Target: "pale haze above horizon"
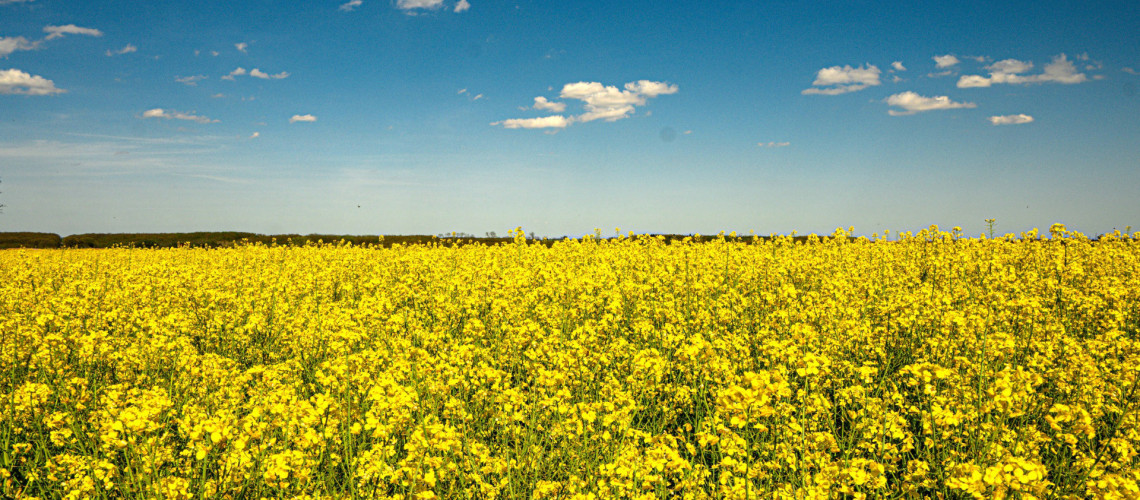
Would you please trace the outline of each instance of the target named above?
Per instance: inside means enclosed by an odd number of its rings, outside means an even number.
[[[389,0],[194,2],[0,0],[0,205],[0,230],[61,233],[244,231],[260,233],[384,234],[499,233],[518,226],[545,237],[631,230],[638,233],[827,233],[853,225],[857,235],[959,226],[972,236],[985,232],[990,218],[998,235],[1060,224],[1092,236],[1140,223],[1140,2],[816,2],[495,2],[479,0]]]

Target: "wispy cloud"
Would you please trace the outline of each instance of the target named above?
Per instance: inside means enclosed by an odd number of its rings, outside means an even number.
[[[138,48],[133,45],[129,43],[122,48],[116,51],[108,50],[105,53],[107,57],[118,55],[122,55],[130,53],[137,52]]]
[[[260,137],[260,133],[256,131],[249,136],[249,139],[254,139]]]
[[[416,15],[422,11],[432,11],[440,9],[451,3],[443,0],[397,0],[396,7],[409,15]],[[468,0],[460,0],[450,9],[455,13],[461,13],[470,9],[471,5]]]
[[[550,102],[544,97],[540,96],[534,98],[534,102],[533,109],[553,112],[558,113],[564,112],[567,104],[559,102]]]
[[[137,173],[140,169],[150,172],[166,171],[170,168],[184,167],[189,171],[210,170],[200,163],[189,159],[205,153],[218,150],[223,139],[206,136],[180,136],[176,138],[149,138],[121,137],[93,134],[65,134],[85,138],[79,141],[40,140],[14,143],[0,141],[0,163],[10,159],[6,164],[25,169],[25,175],[48,177],[84,175],[102,176]],[[52,169],[36,168],[51,165],[59,167]]]
[[[242,67],[238,67],[226,75],[221,77],[222,79],[227,80],[233,81],[236,76],[240,76],[248,74],[246,70]]]
[[[49,95],[67,92],[65,90],[57,88],[54,83],[50,80],[37,75],[32,75],[17,69],[10,69],[6,70],[0,70],[0,94],[16,94],[34,96]]]
[[[363,3],[362,0],[350,0],[350,1],[340,5],[338,9],[345,12],[349,12],[353,11]]]
[[[398,0],[397,4],[397,8],[407,11],[418,9],[423,9],[432,10],[440,8],[443,4],[443,0]]]
[[[457,93],[461,95],[466,94],[471,101],[479,100],[484,98],[484,95],[480,93],[472,95],[466,88],[462,88]]]
[[[43,28],[43,32],[48,33],[44,40],[51,40],[62,37],[69,34],[100,37],[104,34],[98,29],[80,27],[73,24],[59,26],[54,26],[50,25]]]
[[[35,1],[33,0],[0,0],[0,5],[4,5],[11,4],[28,2]]]
[[[1134,75],[1140,75],[1140,72],[1130,67],[1126,67],[1122,68],[1123,72]]]
[[[911,91],[890,95],[885,101],[888,105],[898,107],[904,111],[892,110],[887,111],[892,116],[899,116],[912,115],[921,112],[950,109],[963,108],[975,108],[977,104],[968,102],[955,102],[946,96],[925,97]]]
[[[193,76],[181,77],[177,77],[174,81],[190,86],[197,86],[197,82],[209,78],[204,75],[195,75]]]
[[[987,119],[994,125],[1016,125],[1030,123],[1034,121],[1033,116],[1023,114],[1013,115],[991,116]]]
[[[491,123],[492,127],[500,125],[508,129],[534,129],[555,128],[559,129],[564,128],[571,124],[573,120],[561,115],[553,115],[544,117],[520,119],[509,119]]]
[[[289,119],[289,123],[306,122],[316,122],[318,118],[311,114],[300,115],[298,114],[293,116]]]
[[[17,51],[23,51],[34,50],[39,47],[39,41],[30,41],[23,37],[0,37],[0,58],[6,57],[10,54]]]
[[[1087,75],[1078,72],[1073,62],[1068,60],[1065,54],[1060,54],[1053,58],[1052,62],[1044,67],[1043,74],[1029,75],[1024,74],[1033,68],[1033,63],[1014,59],[1009,59],[998,61],[986,67],[989,72],[989,77],[977,75],[963,75],[957,82],[958,88],[989,87],[995,84],[1022,84],[1049,83],[1074,84],[1089,81]]]
[[[234,45],[237,50],[243,53],[247,53],[248,43],[244,42],[241,42]]]
[[[769,148],[778,148],[790,146],[790,142],[768,142],[766,143],[762,142],[758,143],[758,146]]]
[[[871,86],[881,85],[880,77],[881,73],[880,69],[873,65],[868,64],[864,66],[854,67],[848,65],[823,68],[818,71],[812,87],[802,90],[801,95],[837,95],[861,90]]]
[[[220,120],[215,120],[202,116],[198,116],[193,114],[160,108],[155,108],[146,111],[142,114],[142,118],[152,118],[173,119],[191,121],[204,124],[209,123],[218,123]]]

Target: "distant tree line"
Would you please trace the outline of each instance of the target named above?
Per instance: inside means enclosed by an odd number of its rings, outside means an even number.
[[[123,247],[146,248],[170,248],[183,246],[215,248],[252,244],[299,246],[317,244],[388,247],[394,245],[427,245],[460,246],[473,244],[492,245],[514,243],[513,238],[495,237],[491,232],[480,238],[466,233],[439,235],[391,235],[377,236],[312,234],[306,235],[290,234],[270,235],[242,232],[143,233],[95,233],[79,234],[62,237],[53,233],[31,232],[0,232],[0,249],[11,248],[102,248]],[[662,234],[636,236],[660,238],[666,242],[681,241],[685,239],[696,242],[710,242],[722,238],[727,241],[747,242],[753,240],[752,236]],[[529,234],[526,243],[543,245],[549,247],[565,238],[538,238]],[[821,241],[831,239],[831,236],[797,235],[791,238],[798,243],[804,243],[814,239]],[[774,236],[758,236],[759,241],[771,240]],[[860,238],[847,237],[851,242]]]
[[[170,248],[183,246],[217,248],[248,244],[278,245],[339,244],[359,246],[380,246],[430,244],[457,246],[473,244],[491,245],[512,243],[514,238],[500,237],[493,232],[485,233],[485,237],[477,237],[468,233],[455,233],[435,235],[368,235],[290,234],[268,235],[244,232],[139,233],[91,233],[71,235],[64,237],[51,233],[27,232],[0,232],[0,248],[100,248],[123,247],[148,248]],[[665,242],[680,241],[687,238],[697,242],[708,242],[723,238],[728,241],[752,241],[752,236],[737,236],[665,234],[649,236],[662,238]],[[539,238],[531,231],[525,241],[530,244],[540,244],[548,247],[564,238]],[[796,242],[807,242],[810,236],[794,236]],[[759,237],[765,241],[771,237]],[[823,235],[820,240],[830,238]]]
[[[168,248],[183,246],[202,247],[229,247],[244,244],[286,245],[327,244],[366,245],[389,247],[393,245],[432,244],[456,245],[510,243],[511,238],[477,238],[468,234],[444,237],[428,235],[371,235],[289,234],[267,235],[244,232],[143,233],[91,233],[71,235],[64,237],[51,233],[27,232],[0,232],[0,248],[109,248],[113,247]]]

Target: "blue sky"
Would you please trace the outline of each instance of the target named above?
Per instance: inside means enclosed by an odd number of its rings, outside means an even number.
[[[1134,2],[761,2],[514,2],[419,0],[191,2],[0,0],[0,204],[0,231],[96,232],[247,231],[266,233],[429,234],[457,231],[479,234],[521,226],[540,235],[582,235],[599,228],[652,232],[826,233],[854,224],[857,234],[956,226],[978,235],[992,217],[998,234],[1061,223],[1090,235],[1140,225],[1140,3]]]

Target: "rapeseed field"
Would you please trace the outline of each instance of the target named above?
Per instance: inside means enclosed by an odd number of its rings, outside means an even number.
[[[644,236],[566,240],[547,248],[524,240],[493,246],[249,245],[226,249],[9,250],[0,252],[0,492],[4,498],[302,498],[465,499],[750,498],[1140,498],[1140,393],[1140,239],[1117,232],[1092,241],[1057,224],[1043,237],[967,238],[958,229],[854,239],[839,229],[833,237],[667,242]]]

